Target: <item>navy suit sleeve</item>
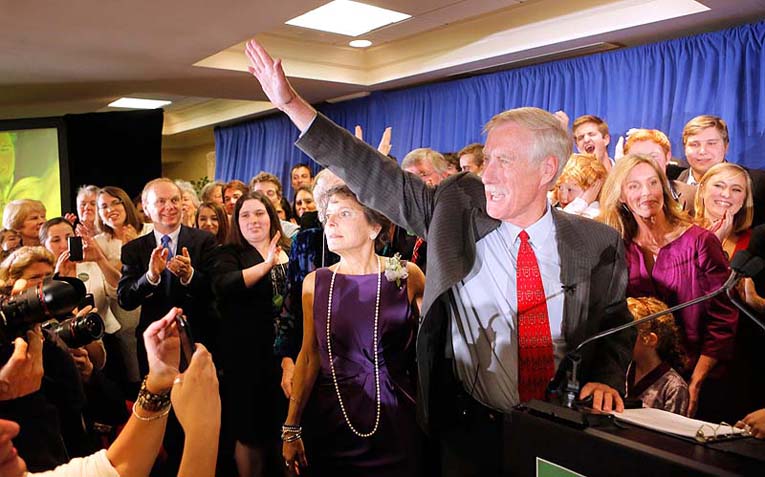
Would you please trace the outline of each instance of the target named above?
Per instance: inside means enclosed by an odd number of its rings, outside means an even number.
[[[145,298],[156,290],[156,287],[147,281],[146,274],[148,267],[149,257],[141,257],[139,244],[141,239],[136,239],[123,246],[121,251],[122,271],[121,277],[118,286],[118,302],[121,307],[127,310],[134,310],[143,304]]]

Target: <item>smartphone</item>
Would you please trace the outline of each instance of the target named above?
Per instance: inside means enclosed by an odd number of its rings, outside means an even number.
[[[180,337],[181,353],[179,370],[183,372],[188,368],[194,351],[194,343],[190,327],[186,316],[182,314],[179,314],[175,317]]]
[[[78,262],[83,260],[83,247],[82,238],[78,236],[72,236],[67,239],[68,240],[69,260],[73,262]]]

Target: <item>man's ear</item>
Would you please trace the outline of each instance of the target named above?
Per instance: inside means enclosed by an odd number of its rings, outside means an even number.
[[[610,134],[606,134],[603,136],[604,142],[604,143],[607,147],[610,143],[610,138],[611,140]]]
[[[554,184],[554,180],[558,172],[559,159],[554,156],[548,156],[542,160],[542,175],[540,185],[545,187],[545,189],[549,189]]]

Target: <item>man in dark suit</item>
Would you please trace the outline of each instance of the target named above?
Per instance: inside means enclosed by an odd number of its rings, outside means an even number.
[[[690,166],[679,174],[677,180],[689,184],[695,188],[703,176],[712,166],[724,162],[729,148],[729,135],[726,122],[722,118],[711,115],[700,115],[691,119],[683,128],[682,139],[686,158]],[[749,174],[752,182],[752,197],[754,205],[753,227],[765,223],[765,170],[745,168]]]
[[[463,173],[451,176],[432,189],[318,113],[292,89],[281,68],[254,40],[246,46],[252,65],[251,69],[273,104],[286,113],[303,134],[296,144],[311,157],[344,179],[360,200],[428,241],[428,270],[417,342],[418,380],[418,412],[421,425],[439,440],[443,475],[505,475],[509,469],[502,438],[507,436],[504,415],[519,402],[543,396],[546,382],[563,353],[599,331],[631,320],[624,300],[627,277],[623,243],[616,231],[590,220],[555,211],[545,197],[570,154],[571,140],[554,115],[532,107],[502,112],[489,122],[483,183],[476,175]],[[621,410],[626,368],[632,353],[635,332],[626,331],[584,349],[580,378],[585,384],[579,397],[592,396],[595,409]],[[529,334],[529,298],[533,303],[535,331]],[[541,352],[529,360],[529,347]]]
[[[181,194],[179,188],[169,179],[161,178],[150,181],[143,190],[142,201],[146,213],[151,217],[154,227],[154,232],[135,239],[123,246],[121,257],[122,263],[122,275],[118,287],[118,302],[124,309],[131,310],[141,306],[140,322],[135,332],[140,336],[149,325],[163,316],[174,306],[181,307],[187,316],[196,340],[202,342],[210,349],[215,349],[210,341],[214,335],[214,317],[211,313],[213,299],[209,277],[212,267],[216,246],[214,237],[208,232],[184,226],[180,223],[181,214],[180,209]],[[144,375],[148,370],[145,351],[139,338],[138,354],[141,371]]]

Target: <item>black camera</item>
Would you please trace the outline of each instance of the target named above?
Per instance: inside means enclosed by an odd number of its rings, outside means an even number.
[[[71,317],[71,313],[82,301],[86,294],[85,286],[80,279],[69,277],[59,277],[51,279],[47,279],[36,286],[28,289],[17,295],[11,296],[9,292],[0,292],[0,346],[10,343],[14,338],[25,335],[26,331],[36,324],[41,323],[54,319],[64,322]],[[92,323],[96,319],[92,318],[84,323],[80,324],[83,319],[78,319],[74,325],[67,325],[63,328],[73,328],[73,332],[78,336],[98,327]],[[94,314],[98,319],[103,329],[103,323],[99,316]]]
[[[82,317],[72,317],[62,321],[50,320],[43,324],[43,328],[56,335],[70,348],[77,348],[85,346],[103,337],[105,327],[102,318],[96,313],[89,313]]]

